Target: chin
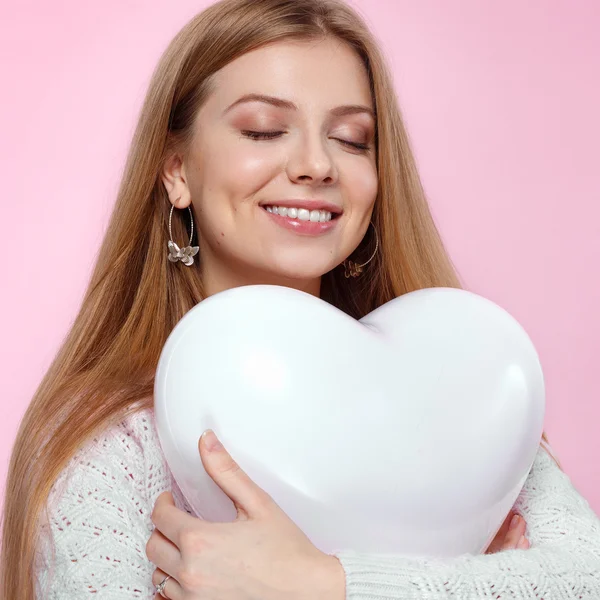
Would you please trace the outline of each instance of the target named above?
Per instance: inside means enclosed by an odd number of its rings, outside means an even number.
[[[316,264],[314,261],[307,264],[307,261],[302,263],[298,262],[286,265],[280,263],[276,265],[266,265],[266,270],[274,280],[279,280],[306,281],[318,279],[331,270],[335,266],[328,263]]]
[[[323,276],[330,269],[324,270],[319,269],[317,270],[313,269],[300,269],[278,270],[271,272],[274,279],[282,280],[303,281],[314,280]]]

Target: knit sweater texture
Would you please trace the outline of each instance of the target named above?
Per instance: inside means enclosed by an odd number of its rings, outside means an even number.
[[[160,446],[152,409],[146,409],[124,420],[95,438],[79,450],[54,483],[41,521],[35,572],[36,597],[40,600],[107,600],[154,599],[154,588],[151,579],[155,566],[146,558],[145,545],[153,530],[151,515],[156,498],[164,491],[171,491],[177,508],[192,512],[171,474]],[[540,446],[531,471],[513,508],[525,518],[531,547],[526,550],[510,550],[488,555],[464,555],[451,559],[427,559],[399,555],[365,554],[348,550],[335,553],[346,573],[346,600],[477,600],[481,599],[600,600],[600,520],[546,450]]]

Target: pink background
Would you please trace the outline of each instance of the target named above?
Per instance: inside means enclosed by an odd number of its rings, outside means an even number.
[[[506,308],[524,325],[538,348],[547,380],[547,433],[569,476],[600,514],[600,385],[598,380],[600,341],[600,36],[600,4],[595,0],[573,2],[553,0],[506,0],[492,3],[475,0],[355,0],[386,49],[433,212],[453,258],[468,286]],[[11,3],[4,8],[0,28],[2,98],[0,110],[3,235],[0,356],[3,395],[0,446],[0,482],[4,481],[9,454],[20,418],[76,313],[113,203],[125,155],[149,77],[159,55],[179,28],[208,3],[200,1],[134,0],[97,3],[64,0]]]

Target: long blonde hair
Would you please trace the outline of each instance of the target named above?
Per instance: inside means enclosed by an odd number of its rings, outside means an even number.
[[[362,59],[367,70],[376,114],[376,144],[379,190],[372,219],[380,240],[379,252],[360,279],[346,279],[340,267],[323,276],[322,298],[358,319],[396,296],[427,287],[462,287],[447,254],[430,213],[391,80],[378,45],[359,16],[340,0],[222,0],[197,15],[177,34],[164,53],[153,75],[136,129],[111,219],[82,305],[74,323],[24,415],[13,447],[6,488],[2,540],[0,596],[7,599],[34,600],[33,569],[39,519],[55,479],[78,449],[99,432],[137,411],[151,407],[154,373],[160,353],[169,333],[185,313],[204,298],[198,269],[168,263],[166,249],[169,202],[159,175],[169,151],[188,145],[194,117],[211,90],[211,75],[237,57],[266,43],[289,38],[306,39],[331,35],[348,43]],[[182,219],[173,220],[173,239],[186,239],[188,224]],[[357,253],[369,257],[375,239],[370,228]]]

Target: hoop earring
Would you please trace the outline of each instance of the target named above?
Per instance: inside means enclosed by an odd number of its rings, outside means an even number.
[[[180,249],[178,245],[172,240],[172,236],[171,223],[174,206],[172,204],[169,216],[169,224],[168,224],[170,240],[168,242],[168,250],[169,248],[168,260],[174,263],[180,261],[187,266],[191,266],[194,262],[193,256],[197,254],[199,250],[199,246],[191,246],[194,228],[193,219],[191,208],[188,206],[191,222],[191,230],[189,244],[185,247]]]
[[[375,234],[376,242],[375,250],[369,259],[364,263],[359,265],[352,261],[348,260],[342,261],[345,268],[345,277],[347,278],[351,277],[355,278],[361,275],[364,267],[372,261],[376,254],[378,250],[379,242],[377,231],[375,227],[372,222],[370,224],[372,227]]]

